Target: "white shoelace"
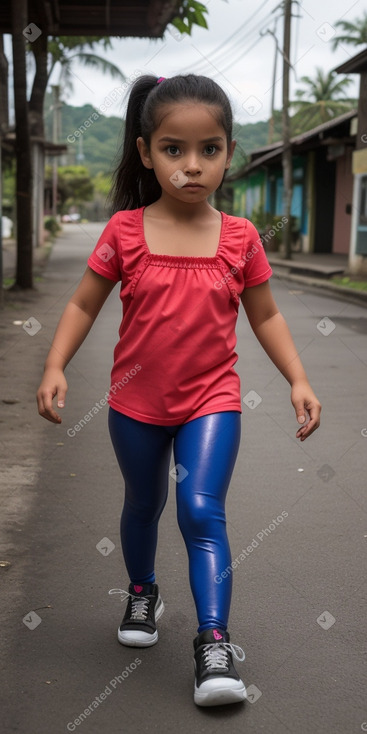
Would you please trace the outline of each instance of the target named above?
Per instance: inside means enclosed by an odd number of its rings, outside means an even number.
[[[135,596],[124,590],[120,589],[111,589],[109,592],[110,595],[118,592],[121,596],[121,601],[123,601],[130,597],[131,597],[132,601],[132,610],[130,618],[141,621],[146,621],[147,616],[148,612],[148,608],[149,600],[145,597]]]
[[[237,660],[242,661],[245,659],[245,654],[242,648],[236,645],[229,643],[211,643],[204,646],[204,661],[206,666],[209,670],[216,669],[228,670],[228,651],[229,649]]]

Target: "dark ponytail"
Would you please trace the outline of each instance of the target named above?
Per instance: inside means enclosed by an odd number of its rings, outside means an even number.
[[[146,169],[142,162],[135,140],[142,135],[141,126],[141,115],[143,107],[148,95],[157,83],[157,77],[146,75],[138,79],[134,84],[131,90],[126,115],[124,142],[121,162],[115,170],[112,190],[110,196],[113,212],[121,210],[134,209],[144,205],[150,191],[155,197],[149,203],[158,199],[161,193],[161,188],[152,169]]]
[[[147,206],[161,198],[161,188],[153,169],[148,169],[143,165],[136,143],[137,137],[142,137],[149,148],[151,135],[158,126],[157,113],[158,107],[164,104],[171,104],[187,100],[191,100],[215,106],[217,110],[216,118],[226,132],[228,148],[232,139],[232,112],[229,99],[219,85],[208,77],[190,74],[185,76],[179,75],[165,79],[158,84],[158,77],[147,75],[138,78],[132,86],[127,109],[122,159],[115,171],[112,190],[110,196],[113,212]]]

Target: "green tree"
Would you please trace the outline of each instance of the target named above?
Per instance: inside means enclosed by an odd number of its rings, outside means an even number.
[[[307,87],[303,90],[297,89],[295,95],[297,99],[292,101],[291,104],[296,113],[297,121],[293,117],[293,133],[306,131],[354,108],[357,103],[355,99],[345,97],[347,88],[353,81],[347,77],[337,79],[334,72],[324,72],[321,67],[317,67],[315,77],[303,76],[299,81]]]
[[[89,172],[87,168],[83,166],[64,166],[58,168],[58,183],[57,187],[58,201],[58,209],[60,214],[65,214],[71,206],[79,206],[85,202],[93,199],[94,185]],[[52,174],[51,167],[46,167],[46,177],[45,179],[46,189],[52,189]]]
[[[333,27],[341,29],[341,33],[333,38],[333,51],[341,44],[347,44],[355,46],[367,44],[367,11],[365,11],[361,18],[356,18],[354,22],[340,20],[335,23]]]
[[[190,35],[194,24],[207,29],[208,27],[204,13],[208,13],[206,6],[196,0],[182,0],[178,15],[170,23],[175,26],[180,33],[185,33]]]
[[[110,192],[112,184],[112,180],[111,176],[107,175],[100,171],[93,179],[94,191],[102,196],[107,198]]]
[[[104,56],[100,56],[84,50],[88,46],[92,51],[96,45],[102,46],[102,50],[105,52],[112,48],[111,39],[108,37],[76,37],[56,36],[49,39],[48,44],[48,55],[49,59],[48,74],[48,82],[55,69],[59,64],[59,76],[58,85],[65,89],[73,89],[73,79],[72,68],[76,61],[88,68],[94,69],[121,81],[125,80],[125,76],[116,65],[108,61]]]
[[[42,34],[36,41],[29,45],[35,60],[35,72],[29,104],[32,128],[32,134],[43,137],[44,133],[43,108],[46,89],[52,74],[59,66],[59,76],[58,85],[68,89],[72,88],[72,66],[78,61],[87,67],[97,69],[104,73],[108,73],[114,78],[125,79],[124,75],[116,65],[109,62],[101,56],[83,50],[87,47],[93,51],[98,43],[105,52],[112,47],[110,38],[104,37],[87,37],[77,36],[73,37],[59,36],[47,38]]]

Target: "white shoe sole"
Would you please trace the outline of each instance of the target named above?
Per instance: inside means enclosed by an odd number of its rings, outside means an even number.
[[[247,697],[246,689],[242,681],[237,681],[233,679],[211,679],[205,682],[198,689],[195,682],[194,695],[194,701],[197,706],[212,706],[230,704],[244,701]]]
[[[125,646],[134,647],[147,647],[152,646],[158,642],[158,630],[151,634],[140,630],[125,630],[121,631],[118,627],[118,641]],[[157,621],[162,615],[164,611],[164,603],[159,595],[155,611],[155,621]]]

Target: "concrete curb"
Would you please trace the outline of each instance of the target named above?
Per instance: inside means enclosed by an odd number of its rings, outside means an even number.
[[[348,287],[340,286],[330,282],[326,279],[321,277],[311,277],[285,272],[285,268],[277,267],[275,263],[271,265],[274,277],[281,279],[299,283],[312,288],[315,287],[320,291],[320,295],[323,295],[323,290],[326,296],[333,293],[341,299],[367,308],[367,292],[359,291],[355,291]]]

